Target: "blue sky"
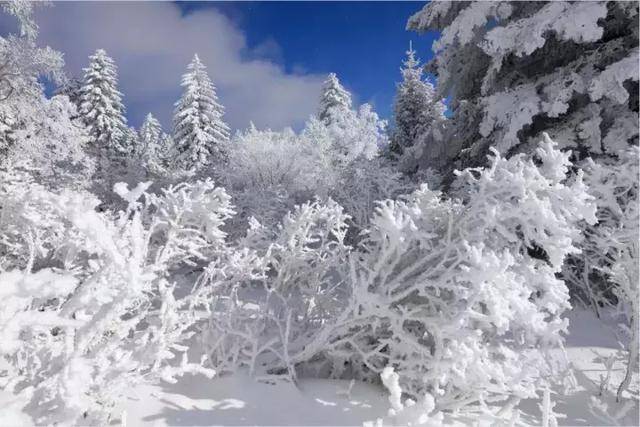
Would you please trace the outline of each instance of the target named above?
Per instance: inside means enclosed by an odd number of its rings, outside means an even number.
[[[423,61],[429,60],[433,55],[431,48],[435,33],[423,35],[404,30],[408,17],[422,8],[426,2],[363,2],[194,2],[180,3],[183,13],[187,14],[200,8],[215,7],[236,22],[243,29],[250,45],[258,45],[266,39],[273,39],[279,48],[273,52],[274,59],[282,62],[288,72],[299,69],[319,73],[335,72],[347,87],[355,93],[358,101],[373,103],[380,115],[388,116],[391,111],[396,82],[400,79],[399,69],[410,40]]]
[[[420,35],[405,30],[406,19],[424,6],[424,2],[199,2],[179,3],[157,2],[55,2],[52,8],[39,8],[36,16],[40,29],[39,45],[49,45],[65,54],[66,68],[70,75],[81,75],[89,54],[102,47],[114,58],[119,68],[120,82],[130,124],[138,127],[148,111],[159,117],[166,130],[170,129],[173,104],[180,95],[180,77],[195,52],[201,57],[218,89],[220,99],[227,109],[227,120],[234,129],[243,128],[252,120],[257,126],[278,129],[288,125],[298,128],[315,110],[321,82],[329,72],[336,72],[358,103],[371,102],[382,117],[390,116],[396,82],[400,79],[399,69],[410,40],[423,61],[432,57],[431,46],[435,34]],[[13,32],[14,24],[5,18],[0,19],[0,33]]]

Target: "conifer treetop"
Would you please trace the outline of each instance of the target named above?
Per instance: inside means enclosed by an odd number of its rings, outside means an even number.
[[[403,67],[400,68],[402,80],[397,87],[394,108],[394,114],[395,130],[392,143],[391,150],[397,154],[401,154],[406,148],[412,146],[436,123],[444,119],[445,106],[437,96],[434,86],[423,79],[423,70],[411,43],[406,53],[407,57],[403,62]]]
[[[83,85],[80,89],[80,103],[79,112],[89,129],[91,137],[95,143],[121,153],[131,152],[132,147],[126,147],[128,138],[125,138],[126,131],[125,108],[122,101],[122,94],[117,88],[118,81],[117,68],[113,59],[108,56],[105,50],[99,49],[89,57],[89,66],[83,69],[84,73]]]
[[[341,84],[336,74],[331,72],[323,84],[318,115],[319,119],[327,123],[332,122],[332,110],[350,110],[352,107],[352,102],[351,95]]]
[[[174,113],[174,138],[177,150],[180,154],[180,161],[187,169],[198,169],[211,161],[223,161],[225,156],[223,145],[229,141],[230,129],[223,119],[224,108],[218,101],[216,90],[207,73],[205,65],[201,61],[196,53],[182,78],[183,95],[177,103]]]

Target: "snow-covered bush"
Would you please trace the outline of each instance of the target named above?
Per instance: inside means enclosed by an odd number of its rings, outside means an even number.
[[[389,393],[389,398],[390,408],[388,412],[389,425],[402,425],[411,426],[418,425],[428,427],[443,427],[444,413],[435,410],[435,402],[432,396],[427,392],[421,400],[417,402],[409,398],[403,400],[402,397],[403,392],[399,380],[399,375],[394,371],[393,367],[389,366],[384,368],[380,375],[382,383]],[[377,419],[377,425],[381,427],[385,424],[382,419]]]
[[[236,134],[228,148],[228,160],[222,172],[227,188],[231,191],[238,214],[229,224],[229,230],[234,238],[244,234],[248,226],[248,220],[252,217],[268,228],[275,228],[282,219],[295,205],[311,200],[314,196],[326,197],[333,185],[333,171],[330,164],[323,162],[322,153],[319,146],[301,138],[290,129],[278,132],[270,130],[258,130],[253,125],[247,130]]]
[[[606,157],[595,160],[589,158],[584,161],[585,180],[590,188],[589,192],[596,198],[598,223],[594,225],[584,227],[584,237],[581,243],[582,253],[578,256],[572,258],[564,273],[577,296],[591,304],[597,313],[599,306],[615,303],[615,297],[608,291],[609,286],[605,283],[613,265],[622,257],[633,254],[636,249],[639,231],[637,222],[638,214],[638,165],[639,155],[637,146],[622,151],[615,157]]]
[[[331,122],[327,123],[313,116],[307,123],[301,136],[312,143],[317,144],[325,151],[327,156],[331,156],[331,162],[343,166],[362,158],[370,160],[377,156],[379,149],[387,145],[388,141],[385,131],[387,121],[381,120],[369,104],[363,104],[358,111],[342,108],[333,110]]]
[[[405,180],[383,157],[377,157],[371,160],[361,159],[352,163],[347,167],[343,169],[332,189],[331,195],[345,210],[349,215],[349,223],[353,235],[367,228],[378,201],[395,197],[409,192],[415,188],[414,184]]]
[[[245,230],[248,218],[254,217],[265,227],[275,227],[283,216],[295,206],[317,197],[325,199],[329,196],[343,206],[351,217],[350,223],[358,230],[366,226],[372,212],[375,201],[396,196],[407,188],[397,173],[378,156],[378,147],[384,147],[388,142],[384,133],[384,122],[366,105],[357,112],[342,107],[332,113],[332,119],[328,124],[315,117],[310,119],[301,133],[297,135],[289,129],[279,132],[268,130],[258,130],[252,126],[246,131],[238,133],[231,142],[228,149],[228,161],[222,173],[234,198],[239,214],[231,224],[236,230]]]
[[[281,187],[261,189],[259,188],[230,189],[233,199],[234,207],[237,214],[228,221],[225,228],[229,235],[230,241],[235,241],[245,235],[250,227],[250,223],[254,220],[259,222],[264,229],[275,230],[282,219],[298,203],[303,203],[307,200],[304,198],[297,199]]]
[[[185,372],[214,373],[189,359],[187,342],[194,333],[193,326],[205,318],[202,307],[208,304],[203,292],[184,290],[179,279],[180,268],[226,256],[225,234],[220,228],[232,212],[228,195],[209,180],[168,188],[159,195],[146,194],[149,183],[140,184],[130,191],[124,183],[116,184],[114,191],[128,203],[128,209],[115,215],[95,211],[98,200],[89,194],[66,190],[55,193],[33,184],[25,195],[14,190],[4,194],[2,214],[9,213],[13,223],[22,224],[23,241],[12,235],[12,246],[24,245],[28,254],[26,265],[15,262],[7,269],[0,270],[3,304],[0,310],[0,330],[4,344],[0,351],[9,364],[9,370],[3,378],[2,387],[16,394],[27,403],[23,409],[38,423],[105,423],[116,401],[129,386],[141,381],[161,378],[168,381]],[[36,240],[42,230],[56,238]]]
[[[262,190],[279,188],[295,198],[310,198],[313,194],[322,195],[327,193],[323,185],[323,178],[319,163],[318,146],[302,141],[290,128],[280,132],[268,130],[259,130],[252,126],[247,131],[238,133],[233,139],[229,147],[228,164],[225,170],[225,178],[233,188],[250,188]]]
[[[56,247],[62,245],[66,230],[65,225],[56,219],[55,211],[49,199],[43,195],[49,194],[44,186],[35,182],[32,169],[27,165],[8,163],[0,167],[0,270],[19,268],[24,270],[30,264],[33,268],[35,263],[51,258]]]
[[[568,291],[564,283],[556,277],[567,255],[579,251],[572,243],[579,235],[578,221],[595,222],[595,206],[579,174],[568,182],[565,176],[570,166],[569,155],[556,149],[548,138],[537,149],[535,159],[521,154],[505,160],[495,152],[485,169],[466,169],[458,174],[459,199],[449,200],[425,186],[402,200],[380,202],[362,250],[350,258],[352,293],[347,315],[336,321],[326,350],[332,357],[350,361],[355,375],[371,376],[387,366],[394,366],[406,393],[417,399],[427,391],[434,397],[436,410],[452,410],[476,402],[532,397],[555,365],[545,358],[548,349],[561,347],[567,322],[560,316],[570,307]]]
[[[254,221],[245,239],[240,242],[239,250],[223,267],[207,269],[203,276],[203,286],[207,286],[212,294],[210,321],[202,337],[214,367],[222,371],[232,371],[244,366],[254,375],[284,375],[295,382],[297,366],[323,350],[333,319],[342,314],[348,285],[341,280],[349,249],[344,243],[347,216],[339,205],[330,200],[324,205],[317,201],[305,203],[286,216],[275,233]]]
[[[622,391],[627,387],[630,376],[638,367],[638,329],[640,325],[639,256],[640,233],[639,224],[639,173],[640,151],[637,146],[618,152],[617,157],[607,157],[597,160],[587,159],[584,166],[585,180],[589,187],[589,192],[595,197],[598,208],[596,224],[584,224],[584,236],[580,243],[581,254],[572,258],[565,268],[563,273],[576,292],[589,302],[598,314],[600,306],[612,306],[616,307],[624,328],[622,341],[626,344],[628,352],[628,374],[619,391],[618,400]]]
[[[375,201],[394,197],[408,189],[402,178],[379,154],[390,143],[385,133],[386,122],[380,119],[368,104],[363,104],[357,112],[343,107],[332,109],[331,120],[326,123],[314,116],[309,120],[300,136],[303,142],[316,148],[316,163],[319,170],[318,175],[324,179],[317,181],[327,186],[329,195],[342,205],[351,218],[350,222],[355,231],[365,228],[371,215]]]

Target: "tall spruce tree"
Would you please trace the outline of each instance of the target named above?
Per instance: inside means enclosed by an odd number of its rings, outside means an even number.
[[[394,121],[395,125],[390,150],[397,155],[402,155],[406,148],[413,146],[418,140],[423,135],[429,130],[432,125],[444,119],[445,105],[437,96],[434,86],[430,83],[423,80],[423,70],[416,56],[411,44],[407,53],[407,58],[403,63],[401,70],[403,81],[398,84],[394,107]]]
[[[106,149],[116,154],[125,155],[133,151],[132,143],[124,116],[125,109],[122,100],[122,96],[117,87],[118,82],[116,65],[103,49],[99,49],[89,57],[90,62],[88,67],[84,69],[84,80],[80,92],[80,100],[79,113],[88,128],[93,141],[99,148]]]
[[[148,113],[139,131],[139,135],[141,146],[145,152],[154,152],[159,144],[162,132],[162,128],[160,122],[150,113]]]
[[[225,145],[229,139],[230,129],[223,119],[224,108],[218,101],[215,87],[209,78],[205,67],[196,54],[188,67],[188,71],[183,76],[181,86],[185,89],[181,98],[175,105],[173,136],[175,147],[179,155],[178,162],[182,168],[197,170],[208,164],[214,164],[225,160]]]
[[[437,76],[440,97],[449,96],[453,117],[448,138],[451,142],[449,169],[485,163],[488,148],[493,145],[506,154],[531,150],[545,131],[556,141],[582,155],[599,155],[612,154],[638,141],[638,2],[459,2],[439,1],[430,3],[408,20],[407,28],[418,31],[436,30],[442,35],[434,44],[435,57],[428,66],[428,70]]]
[[[148,113],[138,133],[139,143],[139,149],[138,156],[147,170],[151,169],[162,163],[162,144],[165,136],[160,123],[151,113]]]
[[[318,118],[326,124],[329,124],[333,121],[335,114],[341,114],[346,110],[350,110],[352,106],[352,101],[350,93],[341,85],[337,76],[335,73],[330,73],[323,84],[319,106]]]

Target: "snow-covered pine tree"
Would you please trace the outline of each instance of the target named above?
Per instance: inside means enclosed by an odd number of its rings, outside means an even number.
[[[144,158],[153,158],[157,152],[162,132],[162,128],[160,122],[150,113],[148,113],[139,131],[140,147],[140,155]]]
[[[638,2],[464,2],[434,1],[410,18],[407,25],[408,29],[419,31],[435,30],[442,34],[432,47],[436,54],[427,69],[438,77],[439,97],[450,96],[453,121],[450,131],[450,165],[460,168],[484,163],[490,145],[505,153],[531,150],[544,130],[562,146],[574,148],[580,154],[616,153],[638,138]]]
[[[178,162],[183,168],[197,170],[210,163],[223,162],[225,158],[225,144],[229,141],[230,128],[223,120],[224,108],[218,101],[216,90],[207,73],[204,65],[196,54],[187,68],[187,73],[183,75],[181,85],[184,89],[183,95],[175,105],[173,136],[179,156]]]
[[[401,70],[403,81],[398,84],[394,107],[394,116],[395,128],[390,146],[390,150],[396,154],[401,155],[407,147],[414,145],[420,136],[426,132],[433,123],[444,119],[444,112],[446,108],[443,102],[437,98],[434,86],[430,83],[423,80],[423,70],[411,44],[407,53],[407,58],[403,63]]]
[[[320,100],[318,118],[326,124],[333,122],[333,116],[339,111],[350,110],[352,106],[352,101],[350,93],[342,86],[336,74],[331,72],[323,84]]]
[[[159,138],[159,143],[157,156],[161,161],[162,165],[168,166],[171,162],[175,156],[177,151],[172,135],[162,132]]]
[[[152,144],[158,143],[160,136],[162,132],[162,128],[160,122],[154,117],[152,113],[148,113],[140,129],[139,134],[142,142]]]
[[[137,153],[137,157],[147,173],[147,177],[152,176],[154,181],[157,182],[159,177],[166,178],[172,174],[173,168],[174,147],[172,138],[164,132],[160,123],[150,112],[146,117],[138,133],[139,147]]]
[[[90,61],[89,66],[84,69],[84,82],[80,90],[80,106],[79,111],[90,132],[93,142],[101,148],[105,148],[116,154],[126,154],[133,151],[133,147],[127,145],[132,141],[127,137],[128,130],[124,116],[125,107],[122,102],[122,96],[117,87],[118,82],[116,65],[103,49],[99,49],[89,57]]]

